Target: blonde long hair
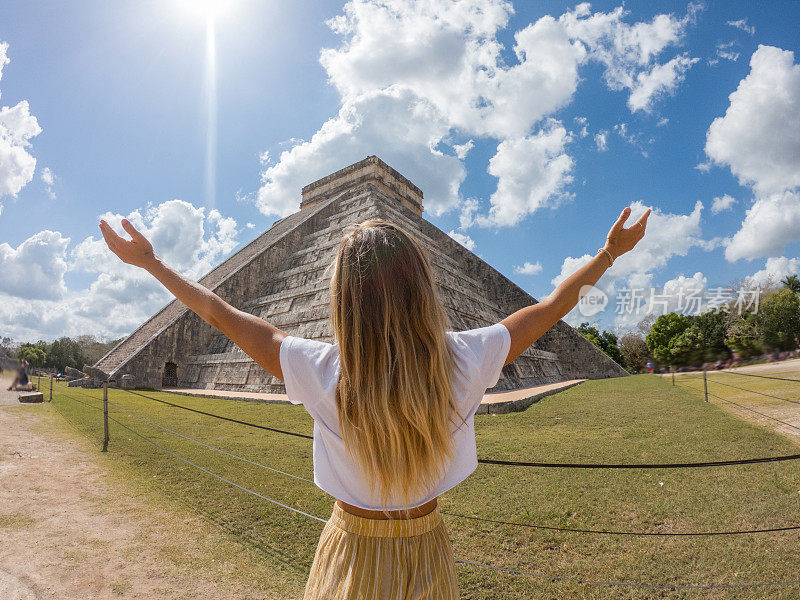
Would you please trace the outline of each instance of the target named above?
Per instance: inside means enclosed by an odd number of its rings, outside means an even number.
[[[340,374],[336,389],[336,401],[341,433],[348,452],[360,464],[385,509],[392,498],[406,509],[437,483],[454,453],[450,425],[457,411],[452,391],[453,356],[445,335],[450,323],[438,295],[425,250],[400,227],[382,219],[368,219],[346,232],[334,260],[330,288],[332,326],[340,349]]]

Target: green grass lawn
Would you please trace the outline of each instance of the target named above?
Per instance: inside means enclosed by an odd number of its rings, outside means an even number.
[[[572,528],[665,532],[753,529],[800,524],[800,462],[784,462],[741,466],[666,470],[580,470],[523,468],[481,465],[469,479],[440,498],[443,511],[500,520]],[[731,459],[797,453],[799,445],[765,428],[739,420],[714,403],[704,403],[699,393],[655,376],[641,375],[622,379],[591,381],[547,398],[522,413],[478,416],[476,426],[479,456],[510,460],[584,462],[681,462]],[[561,577],[663,584],[731,584],[800,579],[800,531],[717,537],[630,537],[545,531],[445,516],[458,558]],[[205,514],[239,540],[262,550],[264,577],[275,577],[300,597],[322,525],[234,488],[170,456],[112,422],[107,464],[156,495]],[[183,434],[263,464],[312,479],[311,442],[205,417],[112,389],[109,401]],[[748,590],[683,591],[601,586],[560,581],[458,565],[463,598],[683,598],[792,599],[800,597],[800,585]],[[277,474],[203,448],[115,410],[114,417],[197,464],[268,497],[326,519],[333,500],[310,483]],[[156,392],[144,392],[175,403],[273,427],[310,434],[313,423],[302,407],[184,397]],[[103,392],[56,386],[54,408],[99,446],[102,438],[102,414],[66,398],[68,394],[94,403]],[[798,384],[786,384],[780,394],[800,401]]]

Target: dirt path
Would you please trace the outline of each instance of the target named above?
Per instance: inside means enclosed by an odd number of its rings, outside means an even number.
[[[0,562],[0,600],[38,600],[49,598],[76,600],[122,598],[235,600],[297,597],[298,576],[287,577],[286,589],[259,589],[259,571],[266,568],[255,551],[224,537],[223,531],[199,516],[179,513],[175,507],[158,505],[132,482],[124,481],[104,467],[93,444],[70,429],[50,404],[20,405],[15,394],[4,391],[10,383],[0,381]]]

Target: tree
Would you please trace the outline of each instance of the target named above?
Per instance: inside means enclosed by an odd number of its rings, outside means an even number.
[[[673,337],[668,344],[669,351],[672,356],[672,364],[679,365],[685,365],[698,364],[704,361],[706,350],[706,341],[703,333],[697,323],[693,323],[681,333]]]
[[[15,357],[18,349],[18,345],[14,343],[13,339],[9,337],[2,337],[2,340],[0,340],[0,357]]]
[[[683,333],[691,325],[691,320],[688,316],[672,312],[671,313],[660,315],[653,324],[650,332],[646,338],[647,347],[659,363],[663,365],[677,364],[670,348],[670,343],[673,338]]]
[[[623,364],[623,358],[617,343],[617,337],[613,333],[606,331],[600,333],[596,327],[591,326],[587,323],[581,323],[577,329],[578,332],[600,349],[616,362],[619,364]]]
[[[54,368],[60,370],[67,366],[82,370],[83,365],[88,362],[87,358],[80,343],[68,337],[63,337],[48,345],[47,350],[47,358],[45,366]]]
[[[652,355],[643,336],[639,334],[631,332],[619,337],[619,346],[620,352],[623,358],[623,366],[630,372],[639,372],[643,371],[648,361],[652,360]]]
[[[730,358],[731,354],[730,350],[725,342],[728,316],[722,311],[714,310],[716,311],[709,311],[693,317],[693,325],[696,325],[703,337],[704,341],[704,349],[703,356],[699,358],[699,362]]]
[[[731,321],[727,329],[725,343],[731,350],[739,354],[740,358],[748,358],[762,353],[763,351],[759,338],[759,321],[756,314],[751,311],[743,311],[741,315]]]
[[[38,344],[23,344],[18,351],[17,356],[20,360],[27,359],[30,364],[35,367],[40,367],[44,365],[46,358],[46,353],[44,348]]]
[[[759,340],[765,349],[783,351],[797,348],[800,337],[800,298],[788,287],[779,291],[773,292],[763,299],[758,313],[759,329]]]
[[[800,278],[798,278],[798,275],[794,274],[795,275],[790,275],[784,278],[781,283],[785,288],[791,291],[796,294],[800,294]]]

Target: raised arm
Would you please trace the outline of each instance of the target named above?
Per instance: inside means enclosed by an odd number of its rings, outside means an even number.
[[[511,346],[505,364],[510,363],[569,312],[580,301],[582,288],[596,283],[602,275],[611,265],[612,259],[601,249],[590,261],[565,280],[546,298],[538,303],[519,310],[501,321],[508,329],[511,335]],[[610,230],[604,248],[614,259],[631,250],[644,235],[647,219],[650,213],[649,208],[630,228],[624,228],[624,224],[630,214],[630,208],[626,207]]]
[[[103,219],[99,225],[107,245],[123,262],[143,268],[155,277],[182,302],[213,327],[223,333],[268,372],[279,379],[283,379],[279,358],[280,345],[286,333],[258,317],[235,308],[205,287],[183,276],[165,264],[155,255],[151,243],[126,219],[122,219],[122,227],[132,236],[130,241],[123,239]]]

